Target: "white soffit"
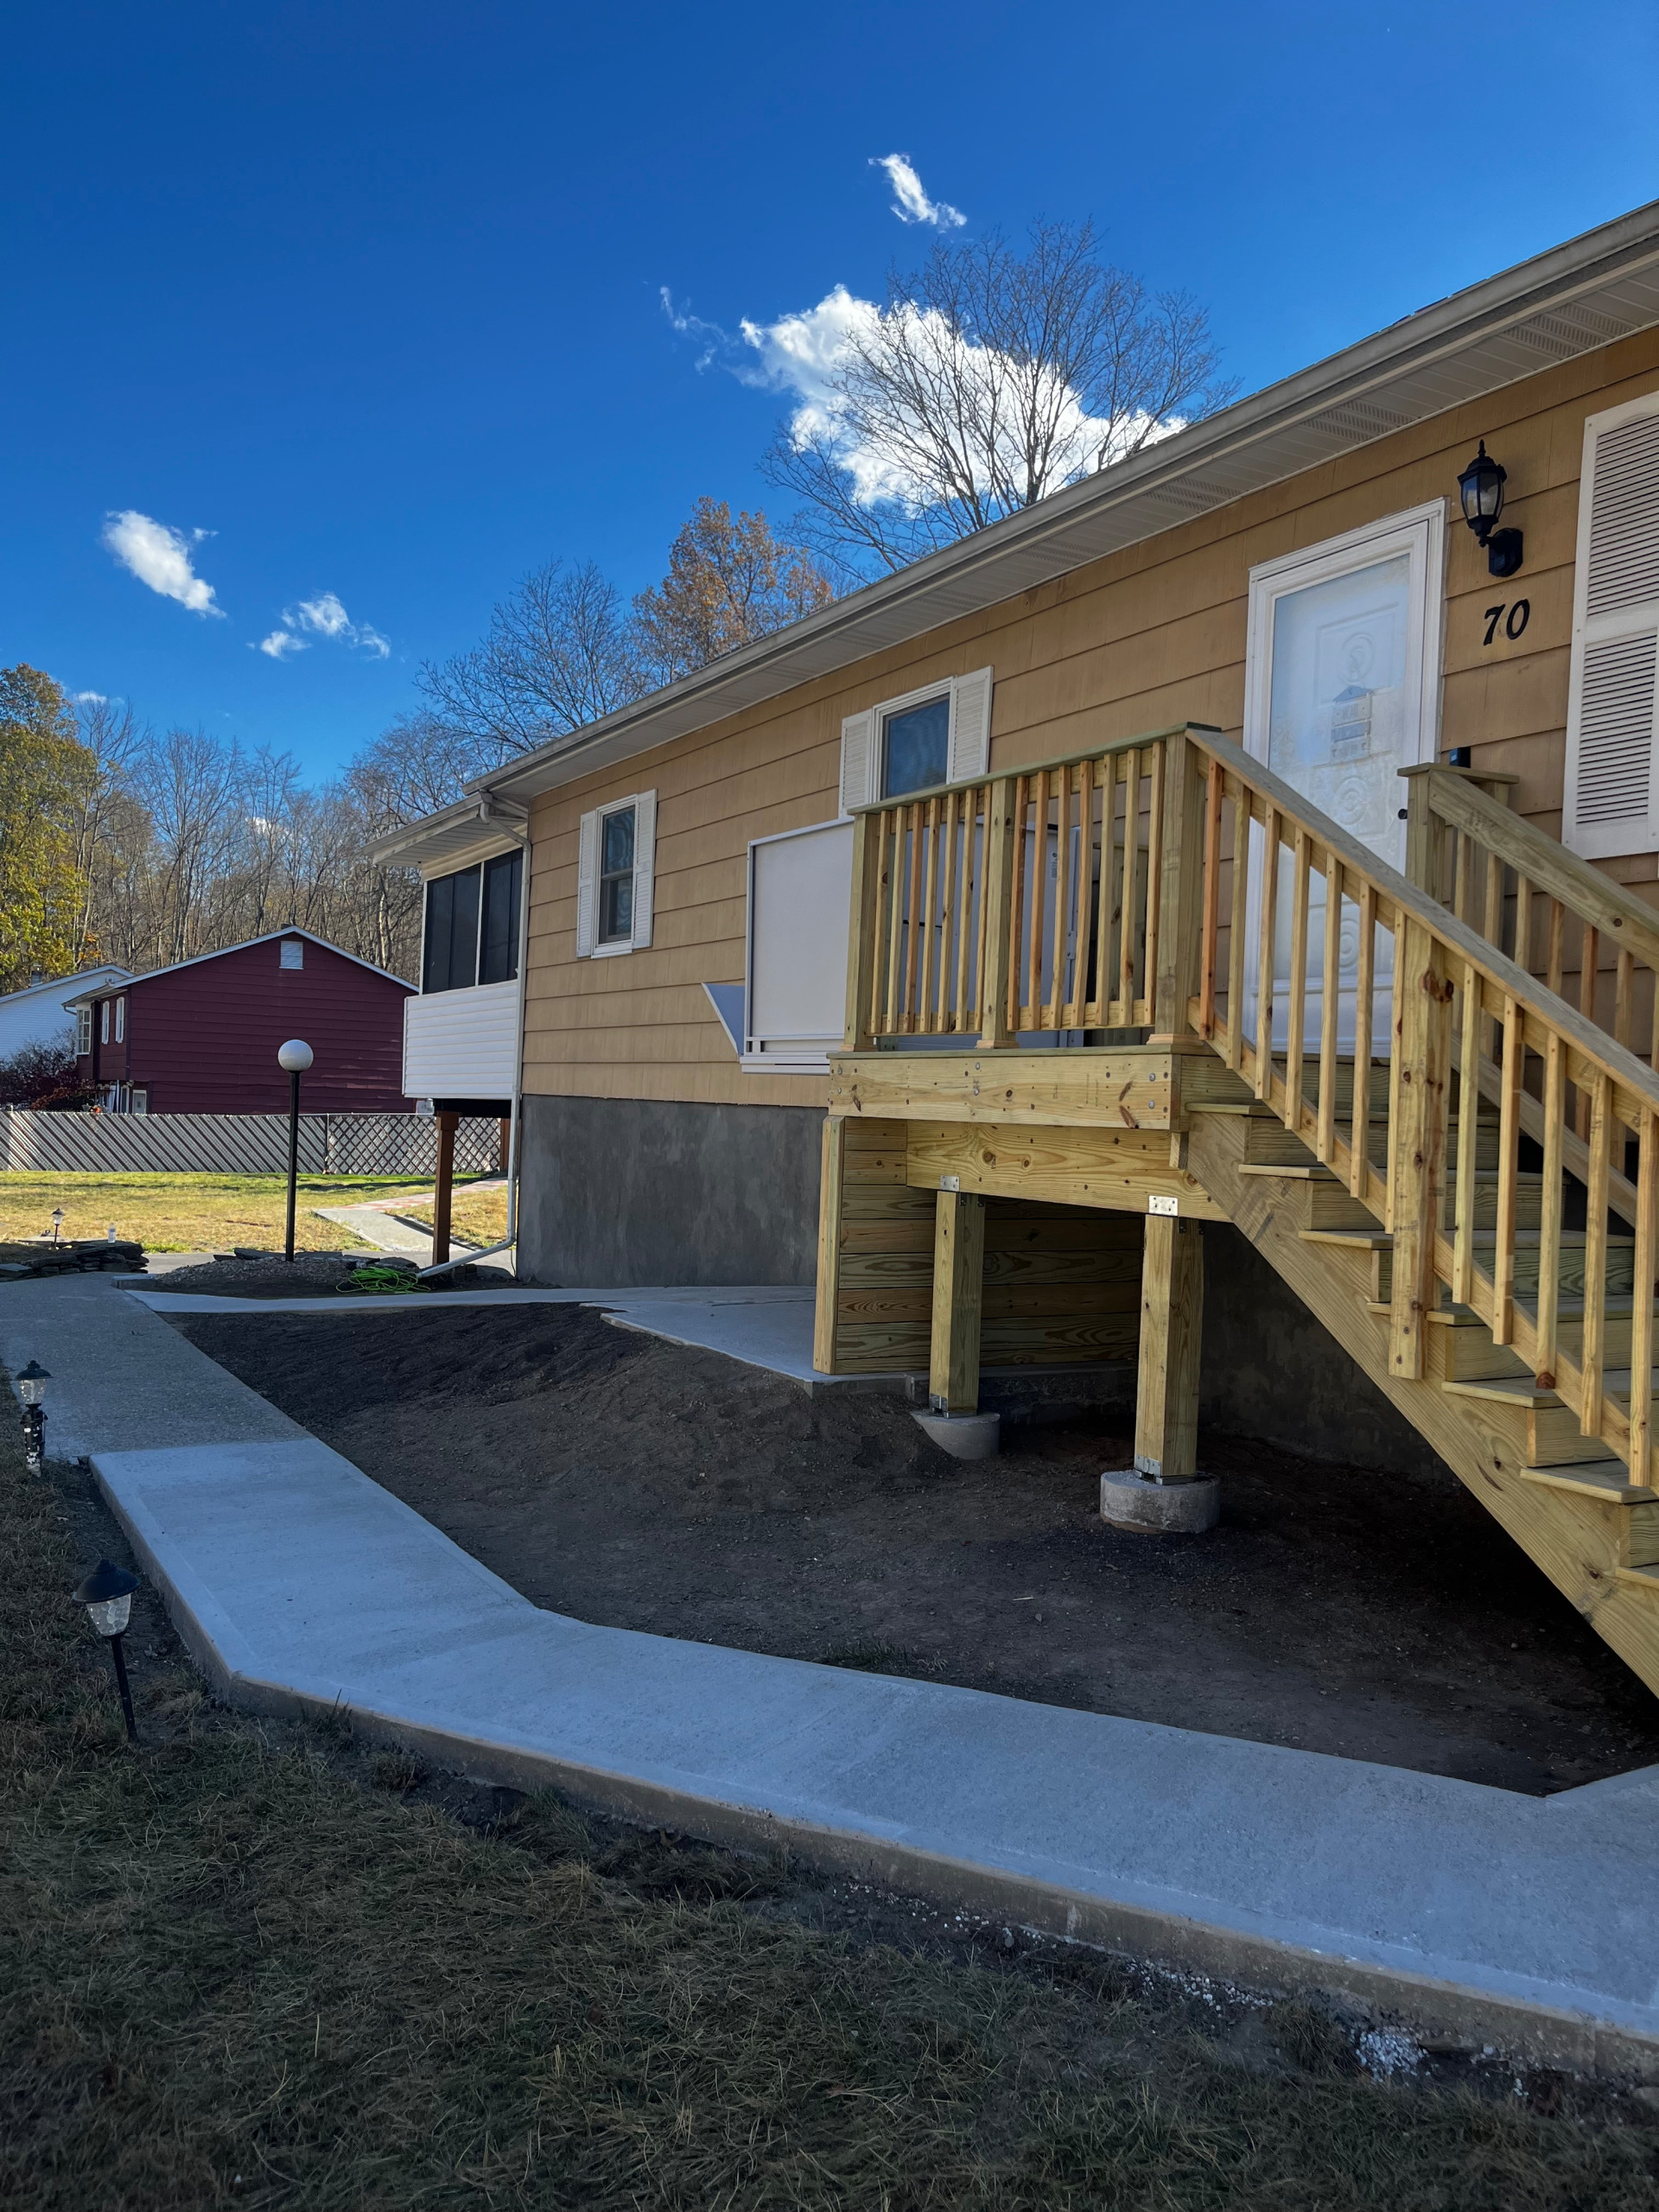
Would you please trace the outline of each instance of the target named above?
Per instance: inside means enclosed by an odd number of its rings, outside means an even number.
[[[1445,300],[1144,450],[1141,454],[882,580],[606,719],[481,778],[471,789],[526,799],[969,615],[1356,448],[1659,322],[1659,201]]]

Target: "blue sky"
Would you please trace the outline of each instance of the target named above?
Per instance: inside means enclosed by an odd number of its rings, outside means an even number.
[[[759,8],[317,5],[58,4],[10,18],[5,76],[7,341],[0,354],[0,659],[44,665],[68,687],[130,697],[147,716],[289,747],[321,777],[413,700],[417,664],[467,646],[520,574],[556,554],[597,559],[631,592],[660,575],[670,538],[700,493],[779,509],[754,467],[788,397],[742,382],[671,327],[660,295],[727,329],[810,308],[840,283],[866,296],[932,235],[898,219],[880,156],[906,153],[927,193],[981,226],[1093,213],[1121,264],[1206,302],[1230,372],[1254,389],[1466,283],[1658,195],[1659,15],[1646,4],[1189,5],[1171,19],[1141,6],[848,5],[823,18]],[[185,535],[210,612],[148,589],[102,543],[108,515],[131,511]],[[297,649],[257,652],[287,615]]]

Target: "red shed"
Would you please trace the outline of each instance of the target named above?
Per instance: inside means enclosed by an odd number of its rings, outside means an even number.
[[[314,1065],[303,1082],[302,1103],[308,1111],[410,1111],[402,1087],[403,1008],[414,987],[303,930],[290,928],[66,1001],[77,1013],[79,1072],[99,1090],[105,1110],[160,1113],[264,1113],[287,1110],[289,1080],[277,1065],[277,1049],[287,1039],[302,1039],[313,1047]]]

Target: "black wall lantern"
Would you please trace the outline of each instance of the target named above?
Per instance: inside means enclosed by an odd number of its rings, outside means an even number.
[[[1517,572],[1522,562],[1523,537],[1518,528],[1496,529],[1503,511],[1507,471],[1487,454],[1483,438],[1477,455],[1458,479],[1464,518],[1488,554],[1490,573],[1495,577],[1506,578]]]

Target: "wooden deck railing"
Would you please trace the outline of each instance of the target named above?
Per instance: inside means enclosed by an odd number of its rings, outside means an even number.
[[[1133,1029],[1205,1039],[1392,1234],[1389,1362],[1400,1380],[1421,1378],[1428,1313],[1446,1296],[1476,1312],[1578,1414],[1581,1428],[1644,1480],[1652,1471],[1653,1285],[1659,1262],[1659,1077],[1617,1032],[1638,1003],[1631,976],[1659,956],[1659,935],[1621,903],[1610,1032],[1551,988],[1558,966],[1536,980],[1484,925],[1494,908],[1483,850],[1601,934],[1613,925],[1576,877],[1549,876],[1525,826],[1450,779],[1415,803],[1467,843],[1450,852],[1449,905],[1406,880],[1218,732],[1184,724],[1066,759],[874,807],[857,816],[847,1049],[910,1035],[959,1035],[989,1051],[1030,1033]],[[1479,1093],[1496,1105],[1497,1167],[1482,1169],[1472,1126]],[[1585,1228],[1567,1224],[1567,1173],[1584,1184]],[[1536,1186],[1519,1168],[1522,1136],[1536,1141],[1543,1169]],[[1634,1226],[1634,1249],[1612,1248],[1610,1211]],[[1634,1291],[1608,1288],[1612,1262]]]

